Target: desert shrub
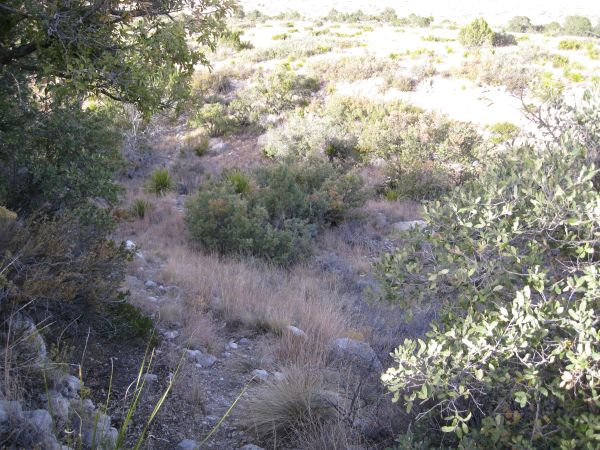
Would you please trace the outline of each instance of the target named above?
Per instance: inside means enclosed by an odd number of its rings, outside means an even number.
[[[551,102],[561,96],[565,87],[563,82],[559,78],[555,78],[551,72],[543,72],[532,79],[530,86],[531,94],[536,98],[545,102]]]
[[[440,37],[440,36],[429,35],[427,36],[423,36],[422,35],[421,40],[427,42],[451,42],[455,41],[455,39],[449,38]]]
[[[506,27],[506,31],[513,32],[524,33],[534,31],[534,28],[529,18],[525,16],[514,16],[508,23]]]
[[[487,127],[491,134],[489,139],[492,144],[496,145],[504,143],[513,141],[518,135],[521,129],[516,125],[510,122],[498,122]]]
[[[229,115],[226,105],[219,102],[214,103],[205,103],[192,115],[189,121],[191,126],[196,127],[203,127],[211,138],[212,137],[221,136],[234,127],[234,121]]]
[[[496,47],[500,47],[516,45],[518,44],[517,40],[514,35],[506,33],[495,32],[491,38],[491,42],[492,46]]]
[[[397,89],[401,91],[414,91],[417,87],[419,83],[419,79],[414,77],[398,74],[389,74],[384,77],[384,82],[380,89],[384,91],[391,88]]]
[[[260,168],[251,173],[230,172],[220,180],[201,187],[198,195],[187,204],[186,223],[192,239],[197,240],[208,249],[231,254],[250,254],[278,264],[289,265],[306,257],[311,252],[310,241],[318,229],[342,221],[350,208],[360,205],[366,199],[360,177],[347,173],[323,160],[312,160],[301,163],[282,163]]]
[[[562,29],[565,34],[570,35],[581,36],[585,36],[589,34],[592,30],[592,26],[591,22],[587,17],[579,16],[573,15],[575,16],[566,16]]]
[[[593,59],[591,60],[596,60],[600,59],[600,52],[598,48],[594,42],[588,42],[586,45],[586,50],[588,58]]]
[[[465,47],[480,47],[491,43],[494,35],[493,31],[486,21],[482,18],[477,18],[468,25],[460,29],[458,37],[458,41]]]
[[[411,13],[409,16],[397,19],[394,23],[396,25],[415,26],[413,27],[428,28],[433,21],[433,17],[429,16],[421,16]]]
[[[385,7],[379,15],[379,20],[383,21],[384,22],[393,23],[398,17],[395,9],[390,7]]]
[[[600,139],[595,119],[598,111],[579,111],[587,120],[585,127],[592,136],[588,144],[579,139],[573,140],[574,133],[565,122],[560,126],[564,134],[551,146],[543,144],[509,149],[502,158],[491,162],[484,176],[425,208],[426,231],[412,231],[399,250],[384,257],[379,267],[386,297],[405,306],[437,307],[439,320],[423,340],[406,340],[394,354],[395,364],[382,377],[397,401],[401,398],[421,421],[411,433],[416,442],[427,437],[431,445],[470,448],[597,448],[599,441],[595,394],[600,375],[596,354],[600,349],[600,340],[594,324],[598,322],[599,277],[597,253],[600,224],[600,198],[592,183],[597,170],[588,162]]]
[[[559,34],[562,30],[562,26],[557,22],[551,22],[542,26],[544,33],[551,35]]]
[[[290,37],[289,34],[285,33],[280,33],[282,34],[276,34],[272,36],[272,40],[286,40]]]
[[[309,67],[310,72],[315,76],[319,76],[328,81],[346,81],[350,82],[367,79],[387,73],[398,69],[398,64],[387,59],[377,58],[370,56],[345,56],[338,59],[331,59],[316,61],[312,63]]]
[[[3,250],[0,260],[0,309],[5,313],[4,308],[13,308],[15,303],[30,309],[50,309],[60,315],[70,311],[80,311],[85,308],[100,309],[106,306],[110,300],[115,299],[124,275],[125,263],[128,253],[123,246],[105,238],[104,233],[95,226],[87,225],[71,213],[66,213],[51,219],[29,220],[22,223],[15,220],[6,220],[0,223],[0,246]]]
[[[258,74],[254,88],[264,103],[264,108],[267,113],[278,113],[284,110],[292,108],[296,106],[302,106],[306,104],[307,100],[312,94],[320,89],[320,85],[316,79],[302,75],[297,74],[289,65],[281,65],[278,69],[268,75]]]
[[[564,39],[559,42],[558,49],[561,50],[580,50],[584,48],[585,44],[585,42],[579,40],[571,39]]]
[[[154,193],[158,195],[163,195],[174,188],[174,184],[169,172],[167,169],[156,169],[150,176],[147,182],[147,186],[149,191]]]
[[[319,36],[312,36],[302,38],[288,39],[280,42],[277,46],[255,50],[249,53],[246,57],[249,61],[254,63],[264,61],[275,59],[292,59],[290,60],[305,58],[320,54],[328,53],[334,49],[339,48],[352,48],[360,44],[356,41],[348,40],[340,40],[332,38],[325,39]]]
[[[500,55],[496,55],[483,59],[476,57],[464,61],[460,69],[459,74],[475,82],[495,86],[505,86],[509,92],[516,94],[522,94],[528,87],[532,78],[534,78],[536,73],[534,69],[524,64],[520,58],[515,56]]]
[[[248,41],[244,41],[240,38],[243,34],[243,30],[227,30],[220,36],[220,41],[221,45],[227,46],[237,51],[252,49],[253,47],[252,43]]]
[[[554,68],[564,68],[569,66],[570,62],[569,58],[566,56],[556,54],[552,56],[552,64]]]
[[[142,199],[136,199],[133,203],[131,207],[131,214],[135,217],[141,219],[145,218],[146,214],[152,208],[152,204],[146,200]]]

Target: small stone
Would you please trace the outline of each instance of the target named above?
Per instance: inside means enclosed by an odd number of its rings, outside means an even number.
[[[77,397],[80,390],[82,386],[80,379],[75,376],[71,375],[65,375],[58,381],[57,386],[57,391],[63,396],[68,399]]]
[[[247,444],[242,447],[239,448],[239,450],[265,450],[261,447],[259,447],[253,444]]]
[[[292,335],[298,337],[306,338],[307,337],[306,333],[302,330],[294,326],[290,325],[287,326],[287,331]]]
[[[132,250],[132,251],[136,249],[136,245],[133,241],[129,240],[128,239],[125,243],[126,249],[128,250]]]
[[[380,229],[385,228],[383,227],[387,226],[388,222],[386,215],[380,212],[376,214],[374,218],[374,222],[375,228]]]
[[[230,350],[234,350],[238,348],[238,344],[233,341],[231,341],[226,345],[226,349]]]
[[[205,354],[199,350],[194,350],[186,349],[186,356],[190,359],[196,360],[196,367],[203,368],[208,368],[212,366],[218,359],[214,356],[209,354]]]
[[[263,381],[265,381],[268,379],[269,375],[267,371],[262,369],[256,369],[251,373],[253,377],[259,379]]]
[[[149,299],[147,300],[151,302],[154,303],[158,302],[158,298],[154,296],[150,296],[146,298]]]
[[[153,383],[157,381],[158,381],[158,376],[155,374],[148,373],[144,375],[144,380],[149,383]]]
[[[148,288],[155,288],[157,287],[157,283],[151,280],[147,280],[145,283],[145,287]]]
[[[199,450],[199,446],[197,442],[193,440],[189,439],[184,439],[178,444],[175,450]]]
[[[383,368],[381,363],[374,350],[365,342],[358,341],[350,338],[338,338],[333,343],[332,351],[334,359],[341,360],[367,372],[381,372]]]
[[[251,343],[250,339],[246,338],[243,338],[238,341],[239,345],[249,345]]]
[[[225,352],[221,354],[223,355],[221,356],[228,358],[232,356],[233,355],[229,352]]]
[[[167,331],[163,333],[166,339],[171,340],[177,338],[180,334],[178,331],[174,330],[170,331]]]

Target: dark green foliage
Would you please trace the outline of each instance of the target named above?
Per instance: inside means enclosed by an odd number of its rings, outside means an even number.
[[[468,25],[460,29],[458,40],[463,46],[470,47],[479,47],[491,44],[494,34],[493,30],[483,18],[479,18],[474,20]]]
[[[107,319],[113,322],[118,332],[114,337],[117,339],[137,339],[147,343],[151,347],[155,347],[160,344],[160,340],[156,331],[152,318],[146,316],[137,308],[133,305],[126,302],[125,296],[121,295],[120,301],[114,302],[108,309],[109,317]]]
[[[437,307],[439,320],[423,340],[406,340],[394,353],[395,364],[382,377],[396,400],[406,401],[407,409],[420,418],[409,434],[400,439],[405,448],[415,448],[411,443],[422,442],[421,448],[596,448],[600,445],[598,399],[600,336],[597,332],[600,292],[599,261],[596,254],[600,246],[600,196],[592,184],[596,171],[589,161],[596,158],[600,137],[596,124],[597,110],[582,107],[576,127],[562,121],[556,145],[514,148],[504,153],[502,158],[490,163],[483,177],[466,185],[425,209],[426,229],[411,232],[397,251],[384,257],[379,267],[387,298],[406,307]],[[588,93],[584,102],[593,105]]]
[[[366,199],[360,177],[346,173],[323,161],[314,160],[307,163],[278,164],[262,168],[247,174],[237,171],[228,173],[219,181],[201,187],[199,194],[187,204],[186,223],[192,239],[199,241],[208,249],[224,253],[251,254],[278,264],[289,265],[306,257],[311,252],[310,241],[318,229],[342,221],[350,208],[360,205]]]
[[[562,27],[564,34],[578,36],[587,36],[592,30],[592,24],[590,20],[586,17],[582,16],[567,16]]]
[[[495,32],[492,37],[491,42],[492,46],[496,47],[500,47],[516,45],[518,44],[516,39],[514,35],[507,33]]]
[[[248,41],[244,41],[240,38],[243,34],[243,30],[227,30],[220,36],[220,43],[229,47],[237,51],[252,49],[253,47],[252,43]]]
[[[113,180],[121,161],[119,150],[119,136],[107,109],[99,106],[82,110],[78,104],[51,102],[42,109],[41,105],[28,99],[26,95],[34,95],[24,86],[20,94],[12,90],[4,91],[0,96],[0,203],[20,213],[27,213],[38,209],[53,210],[78,207],[92,198],[103,198],[114,204],[118,190]]]

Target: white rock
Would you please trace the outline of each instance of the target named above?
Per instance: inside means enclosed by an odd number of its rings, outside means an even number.
[[[50,414],[47,410],[43,409],[38,410],[30,411],[23,412],[24,417],[32,424],[37,432],[45,433],[49,433],[52,429],[53,422],[52,418]]]
[[[253,444],[247,444],[242,447],[239,448],[239,450],[265,450],[261,447],[259,447]]]
[[[199,446],[197,442],[193,440],[189,439],[185,439],[180,442],[179,443],[175,449],[176,450],[198,450]]]
[[[57,391],[63,396],[68,399],[75,398],[78,394],[81,389],[82,385],[80,379],[75,376],[71,375],[65,375],[58,381],[57,386]]]
[[[230,350],[234,350],[238,349],[238,344],[233,341],[231,341],[226,345],[226,349]]]
[[[147,280],[145,283],[145,287],[148,288],[155,288],[157,287],[157,283],[152,280]]]
[[[158,376],[155,374],[148,373],[144,375],[144,380],[148,383],[153,383],[157,381],[158,381]]]
[[[239,340],[239,344],[242,345],[247,345],[251,343],[250,339],[246,338],[243,338]]]
[[[275,380],[279,382],[283,381],[285,378],[285,374],[281,372],[276,371],[272,373],[272,374]]]
[[[302,330],[294,326],[290,325],[287,326],[287,331],[294,336],[299,337],[305,338],[307,337],[306,333]]]
[[[267,380],[269,375],[267,371],[262,369],[256,369],[251,372],[253,377],[259,379],[263,381],[265,381]]]
[[[136,249],[136,245],[133,241],[129,240],[128,239],[125,243],[126,249],[128,250],[132,250],[132,251]]]
[[[173,330],[171,331],[167,331],[163,333],[165,338],[171,340],[176,338],[180,335],[179,331]]]
[[[358,368],[367,372],[381,372],[383,368],[381,363],[374,350],[365,342],[358,341],[350,338],[338,338],[333,342],[332,351],[334,359],[341,360],[348,364],[351,364]]]
[[[214,365],[217,360],[215,356],[209,354],[205,354],[199,350],[194,350],[186,349],[186,355],[189,359],[193,359],[196,363],[196,367],[201,368],[208,368]]]
[[[149,301],[153,303],[154,303],[158,302],[158,298],[154,296],[148,296],[147,299]]]

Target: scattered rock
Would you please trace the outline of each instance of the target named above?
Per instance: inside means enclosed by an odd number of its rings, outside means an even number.
[[[153,383],[158,381],[158,376],[155,374],[148,373],[144,375],[144,380],[148,383]]]
[[[56,391],[49,391],[47,397],[53,417],[60,423],[66,423],[69,417],[70,407],[69,400],[62,395]]]
[[[425,222],[421,220],[415,220],[413,221],[409,221],[397,222],[393,224],[392,223],[392,228],[396,231],[407,231],[412,229],[415,228],[419,229],[424,227],[425,226]]]
[[[128,239],[125,243],[125,246],[127,250],[131,250],[132,251],[136,249],[136,245],[133,241],[129,240]]]
[[[383,368],[381,363],[375,352],[370,346],[369,344],[349,338],[338,338],[333,342],[332,353],[334,360],[339,360],[356,366],[363,371],[371,372],[371,371],[379,373]]]
[[[269,375],[267,371],[262,369],[256,369],[251,372],[253,377],[260,380],[265,381],[268,379]]]
[[[247,345],[251,343],[250,339],[246,338],[243,338],[238,341],[238,343],[241,345]]]
[[[226,349],[229,350],[234,350],[238,349],[238,344],[233,341],[231,341],[226,345]]]
[[[302,330],[294,326],[290,325],[287,326],[287,331],[292,335],[298,337],[305,338],[307,337],[306,333]]]
[[[215,356],[209,354],[205,354],[199,350],[191,350],[187,349],[186,354],[188,358],[194,360],[196,363],[196,367],[203,368],[208,368],[214,365],[217,360]]]
[[[173,330],[171,331],[165,331],[163,334],[165,338],[171,340],[176,338],[180,335],[179,331]]]
[[[189,439],[184,439],[178,444],[175,450],[199,450],[199,445],[196,441]]]
[[[232,356],[233,355],[229,352],[224,352],[223,351],[222,356],[228,358]]]
[[[15,343],[12,349],[12,354],[15,358],[14,362],[17,366],[21,365],[29,367],[42,368],[47,364],[47,350],[45,342],[43,338],[38,331],[34,321],[29,317],[23,314],[15,314],[12,319],[11,330],[13,342]]]
[[[82,384],[80,380],[76,377],[72,375],[65,375],[58,381],[57,386],[57,391],[64,397],[68,399],[76,398],[81,390]]]
[[[158,298],[154,296],[149,296],[148,295],[147,300],[153,303],[157,303],[158,302]]]
[[[229,146],[227,143],[221,141],[214,144],[209,147],[209,151],[215,152],[216,153],[220,153],[225,151],[228,150]]]
[[[147,280],[145,283],[145,287],[148,288],[155,288],[157,287],[157,283],[152,280]]]

